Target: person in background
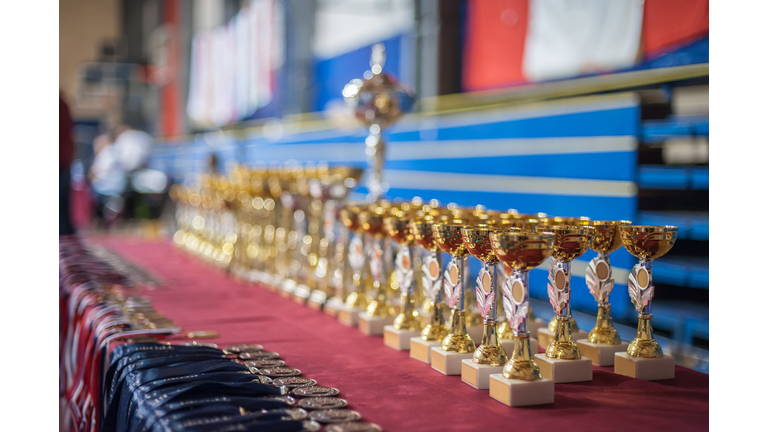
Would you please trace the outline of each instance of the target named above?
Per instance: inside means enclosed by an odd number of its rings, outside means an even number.
[[[70,201],[71,165],[74,157],[75,147],[72,132],[73,127],[71,115],[68,106],[64,101],[60,91],[59,104],[59,127],[60,131],[59,154],[59,235],[67,235],[74,234],[75,230],[71,221],[70,210]]]

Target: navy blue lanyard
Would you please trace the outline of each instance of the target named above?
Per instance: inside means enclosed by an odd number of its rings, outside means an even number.
[[[233,383],[224,383],[203,381],[183,384],[148,393],[143,401],[137,408],[134,416],[128,419],[126,411],[119,411],[115,431],[124,432],[128,430],[130,422],[143,422],[151,417],[151,413],[168,403],[176,401],[182,398],[215,394],[238,396],[257,396],[280,395],[283,389],[270,385],[255,382]],[[143,430],[141,426],[134,430]]]
[[[132,415],[136,407],[144,398],[147,393],[157,390],[161,390],[168,387],[190,382],[203,381],[225,382],[228,383],[252,381],[257,377],[250,373],[234,372],[215,372],[211,373],[206,373],[167,378],[150,382],[139,387],[130,395],[130,399],[128,407],[128,414]]]
[[[151,413],[145,423],[147,430],[152,430],[154,422],[173,414],[187,411],[210,405],[225,404],[242,408],[248,411],[253,411],[269,409],[285,408],[290,407],[288,403],[282,400],[265,398],[230,396],[216,396],[214,397],[200,397],[190,398],[167,404]]]

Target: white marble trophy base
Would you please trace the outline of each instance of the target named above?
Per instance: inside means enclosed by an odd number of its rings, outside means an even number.
[[[419,337],[421,331],[401,330],[395,329],[393,325],[386,325],[384,328],[384,344],[387,346],[399,351],[406,351],[410,349],[410,345],[412,337]]]
[[[306,305],[308,299],[309,299],[311,292],[307,286],[303,285],[297,285],[293,292],[293,300],[297,303],[302,305]]]
[[[339,311],[344,305],[343,301],[336,297],[333,297],[324,304],[323,309],[323,313],[333,317],[337,317]]]
[[[327,298],[326,293],[322,291],[316,290],[310,294],[309,298],[306,303],[309,308],[314,310],[321,311],[323,308]]]
[[[505,378],[501,373],[489,375],[489,393],[492,398],[508,406],[515,407],[547,404],[554,403],[554,381],[544,378],[533,381],[529,381],[510,379]]]
[[[295,290],[297,286],[296,282],[289,279],[285,279],[280,286],[279,295],[282,297],[290,299],[293,295],[293,291]]]
[[[431,348],[431,365],[433,368],[446,375],[461,375],[462,364],[462,360],[468,359],[472,359],[474,353],[456,353],[444,351],[441,346]]]
[[[551,359],[547,358],[545,354],[535,354],[534,360],[540,370],[542,376],[553,381],[555,383],[562,383],[592,381],[592,361],[587,358],[583,358],[576,360],[569,360]]]
[[[645,380],[655,380],[674,379],[675,375],[675,363],[674,358],[667,354],[660,358],[635,358],[630,356],[625,352],[619,352],[615,353],[614,373]]]
[[[469,326],[466,327],[467,333],[476,345],[479,345],[482,340],[482,336],[484,328],[484,324]]]
[[[511,358],[514,352],[515,340],[503,339],[499,339],[499,344],[504,350],[507,356]],[[538,353],[539,346],[537,340],[529,337],[530,348],[530,352],[534,354]]]
[[[363,310],[362,308],[350,307],[344,304],[338,309],[337,318],[339,322],[347,326],[352,327],[358,327],[359,319],[359,315]]]
[[[590,359],[594,365],[601,366],[610,366],[614,365],[614,358],[616,353],[622,352],[626,352],[629,343],[623,341],[619,344],[615,345],[606,345],[596,344],[588,342],[588,339],[578,339],[576,343],[582,355],[583,356]]]
[[[358,329],[364,334],[370,336],[382,336],[384,333],[384,327],[393,323],[395,318],[394,316],[386,317],[370,317],[364,312],[360,312],[358,320]]]
[[[442,343],[441,341],[426,341],[422,340],[420,336],[410,338],[410,357],[416,359],[425,363],[431,364],[431,352],[432,348],[437,347],[441,347]]]
[[[262,273],[262,277],[261,281],[266,289],[271,292],[275,292],[278,291],[278,287],[281,285],[282,281],[278,276],[267,273]]]
[[[462,360],[461,371],[461,375],[462,381],[477,389],[484,390],[489,389],[489,377],[493,374],[501,374],[505,365],[497,366],[481,365],[475,364],[471,358]]]
[[[550,332],[547,328],[547,324],[538,329],[537,333],[537,338],[539,345],[546,350],[546,349],[550,343],[554,338],[554,332]],[[572,332],[572,340],[587,339],[589,334],[589,332],[582,330],[577,331],[579,332]]]

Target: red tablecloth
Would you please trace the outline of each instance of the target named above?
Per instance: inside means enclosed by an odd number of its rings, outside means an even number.
[[[462,382],[460,376],[445,376],[424,363],[411,359],[408,352],[398,352],[383,345],[382,337],[367,337],[356,329],[343,326],[333,318],[299,305],[256,286],[234,281],[172,245],[112,238],[99,241],[166,282],[166,286],[146,293],[152,298],[156,308],[188,331],[216,330],[222,337],[211,341],[223,346],[236,343],[261,343],[266,349],[278,352],[289,366],[300,369],[303,375],[317,380],[319,384],[338,388],[351,408],[361,413],[363,419],[378,424],[387,431],[502,430],[565,430],[569,431],[652,430],[701,431],[709,428],[709,376],[677,365],[675,380],[650,382],[614,374],[612,367],[594,367],[592,382],[555,385],[555,404],[525,408],[510,408],[490,398],[487,390],[477,390]]]

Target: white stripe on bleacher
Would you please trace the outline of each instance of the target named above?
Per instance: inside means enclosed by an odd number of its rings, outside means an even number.
[[[441,190],[450,191],[516,193],[547,195],[587,196],[616,197],[632,197],[637,195],[637,186],[632,182],[540,177],[464,174],[440,172],[400,170],[385,170],[384,179],[394,189]],[[364,179],[361,183],[366,184]]]
[[[599,137],[572,137],[521,139],[496,139],[409,141],[391,142],[387,144],[386,160],[400,160],[451,159],[536,155],[579,154],[622,152],[637,150],[637,140],[631,136],[601,136]],[[256,144],[247,146],[260,159],[266,162],[274,160],[281,161],[292,159],[299,161],[315,161],[322,160],[331,163],[355,163],[366,162],[365,145],[362,141],[358,143],[294,144]],[[210,148],[200,147],[197,152],[210,152]]]

